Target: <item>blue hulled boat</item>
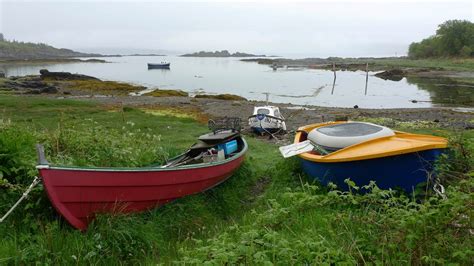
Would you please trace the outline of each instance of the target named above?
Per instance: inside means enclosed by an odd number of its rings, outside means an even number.
[[[169,69],[170,67],[170,63],[148,63],[148,65],[147,63],[148,69]]]
[[[316,147],[311,151],[299,154],[304,171],[312,178],[326,186],[330,181],[340,188],[347,191],[348,187],[344,180],[348,178],[360,186],[366,185],[373,181],[382,189],[400,188],[409,193],[413,191],[418,184],[425,182],[432,176],[435,162],[447,147],[447,140],[440,137],[393,131],[388,128],[368,123],[354,122],[332,122],[328,123],[314,124],[299,128],[296,134],[294,144],[307,141]]]

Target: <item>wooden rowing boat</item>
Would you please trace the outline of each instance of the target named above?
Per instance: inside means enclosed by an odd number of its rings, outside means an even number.
[[[204,191],[217,185],[229,178],[242,164],[247,148],[247,144],[237,131],[227,130],[207,134],[200,137],[197,143],[190,148],[187,152],[169,161],[165,165],[140,168],[71,167],[50,165],[45,158],[42,146],[38,145],[39,162],[37,166],[48,196],[55,209],[74,227],[84,231],[97,213],[125,213],[138,212],[157,207],[179,198]],[[226,155],[219,149],[222,145],[230,149]],[[221,156],[219,160],[217,153]]]

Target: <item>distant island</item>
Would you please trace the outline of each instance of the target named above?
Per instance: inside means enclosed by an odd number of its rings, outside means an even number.
[[[60,48],[56,48],[52,46],[46,44],[40,43],[36,43],[12,41],[6,40],[0,32],[0,60],[27,60],[50,59],[60,59],[76,57],[102,57],[102,54],[94,54],[78,52],[68,49]]]
[[[121,55],[119,56],[165,56],[167,55],[161,54],[144,54],[134,53],[136,54]]]
[[[246,53],[239,52],[231,53],[227,50],[223,50],[221,51],[217,51],[213,52],[209,51],[202,51],[189,54],[180,55],[183,57],[267,57],[264,55],[258,55]]]

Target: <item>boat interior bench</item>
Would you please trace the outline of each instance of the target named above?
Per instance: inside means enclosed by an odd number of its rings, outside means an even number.
[[[238,131],[227,130],[229,131],[218,131],[220,132],[206,134],[199,137],[197,142],[184,154],[173,159],[166,164],[165,167],[184,165],[213,162],[230,158],[242,151],[244,147],[244,143]],[[226,150],[228,144],[232,144],[232,149]],[[223,153],[219,157],[219,152]],[[220,150],[224,149],[225,153]]]

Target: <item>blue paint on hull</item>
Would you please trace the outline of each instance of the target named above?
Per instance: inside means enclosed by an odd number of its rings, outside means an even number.
[[[277,132],[281,129],[277,128],[268,128],[264,129],[260,127],[251,127],[251,131],[252,130],[257,133],[261,134],[264,133],[269,133],[267,132],[273,133]]]
[[[348,178],[356,183],[357,186],[367,185],[371,180],[375,181],[378,187],[384,189],[393,188],[400,188],[409,193],[413,191],[417,184],[427,181],[428,173],[433,173],[433,165],[438,158],[444,151],[444,149],[433,149],[420,152],[399,155],[373,159],[355,161],[332,163],[322,163],[309,161],[302,159],[302,165],[303,169],[310,177],[324,185],[326,185],[331,182],[337,185],[339,189],[348,190],[348,185],[343,181]]]

